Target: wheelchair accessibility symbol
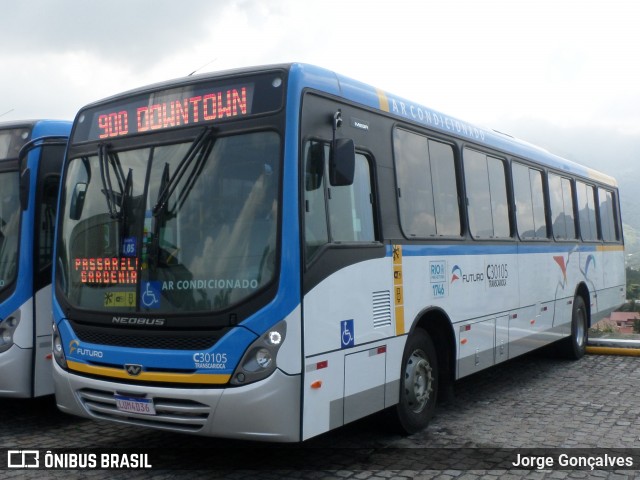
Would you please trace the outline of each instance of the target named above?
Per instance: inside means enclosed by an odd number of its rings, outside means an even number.
[[[346,348],[353,347],[355,344],[354,319],[341,321],[341,348]]]
[[[148,282],[142,282],[141,289],[141,297],[142,305],[147,308],[160,308],[161,281],[150,281]]]

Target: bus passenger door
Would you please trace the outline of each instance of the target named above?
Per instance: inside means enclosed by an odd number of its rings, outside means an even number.
[[[392,307],[393,269],[386,248],[380,241],[374,206],[373,160],[365,154],[356,153],[353,184],[337,186],[329,174],[330,143],[326,140],[308,140],[303,147],[304,190],[303,195],[304,249],[303,308],[305,379],[303,385],[303,440],[383,408],[385,404],[385,373],[386,351],[384,339],[393,336]]]

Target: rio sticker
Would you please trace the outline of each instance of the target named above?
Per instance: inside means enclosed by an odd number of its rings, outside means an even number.
[[[431,261],[429,264],[429,274],[431,291],[433,298],[441,298],[446,297],[448,292],[447,285],[447,274],[446,263],[443,259],[442,261]]]

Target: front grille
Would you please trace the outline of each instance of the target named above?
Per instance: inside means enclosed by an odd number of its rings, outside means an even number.
[[[154,398],[153,402],[157,415],[146,415],[120,411],[116,408],[115,391],[91,389],[81,389],[77,392],[84,408],[94,417],[131,424],[168,430],[192,433],[200,430],[204,427],[211,412],[210,406],[191,400],[162,398]]]
[[[72,327],[80,341],[93,344],[123,347],[174,350],[206,350],[214,346],[220,338],[226,334],[230,328],[224,328],[217,330],[181,332],[167,331],[156,331],[152,332],[129,329],[119,329],[82,325],[72,321]]]

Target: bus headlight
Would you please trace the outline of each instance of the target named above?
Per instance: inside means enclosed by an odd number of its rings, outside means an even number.
[[[0,325],[0,353],[6,351],[14,344],[13,337],[16,329],[19,323],[19,318],[12,315],[3,321]]]
[[[250,345],[242,358],[231,379],[230,383],[233,385],[241,385],[251,383],[265,378],[273,373],[277,367],[276,361],[277,353],[285,338],[286,330],[286,321],[281,321]]]
[[[67,368],[67,364],[61,337],[57,327],[55,323],[53,323],[52,349],[53,356],[59,366],[65,369]]]

